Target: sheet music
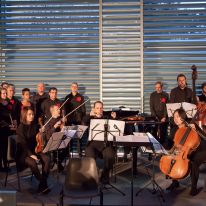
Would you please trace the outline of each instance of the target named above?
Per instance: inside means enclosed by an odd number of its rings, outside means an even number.
[[[134,136],[139,139],[137,140],[140,142],[150,142],[147,134],[146,133],[138,132],[133,132]]]
[[[131,142],[129,143],[136,142],[134,143],[141,142],[145,142],[143,143],[147,142],[145,143],[149,142],[149,140],[146,134],[144,132],[145,135],[143,135],[143,133],[140,135],[128,135],[122,136],[124,135],[120,136],[116,136],[116,142]],[[146,135],[146,137],[144,136]]]
[[[173,117],[173,114],[175,110],[180,108],[182,107],[186,113],[188,118],[190,118],[194,117],[195,113],[196,115],[197,109],[197,108],[195,104],[187,103],[188,102],[183,102],[181,103],[167,103],[166,105],[167,109],[168,117]]]
[[[81,139],[84,133],[88,127],[89,126],[81,125],[74,125],[70,126],[64,126],[61,131],[66,133],[64,134],[67,135],[67,132],[69,136],[70,134],[69,130],[70,131],[72,130],[76,131],[74,135],[70,136],[67,137],[69,137]]]
[[[53,133],[51,137],[50,137],[48,142],[47,143],[46,147],[44,148],[43,153],[46,153],[50,151],[57,150],[62,140],[63,135],[64,137],[64,132],[57,132]]]
[[[142,151],[150,153],[154,153],[155,152],[157,154],[168,154],[167,150],[165,150],[165,148],[155,139],[151,133],[147,132],[146,134],[149,139],[149,140],[153,146],[154,151],[151,149],[145,147],[141,147]]]
[[[91,119],[90,123],[89,136],[88,140],[91,141],[91,140],[100,141],[104,141],[104,124],[108,124],[108,130],[107,137],[108,141],[113,141],[114,137],[123,135],[125,124],[125,122],[123,121],[107,119]]]

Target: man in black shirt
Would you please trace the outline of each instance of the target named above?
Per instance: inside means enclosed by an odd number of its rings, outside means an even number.
[[[162,123],[161,125],[156,125],[154,131],[154,136],[161,138],[159,140],[162,145],[165,141],[166,136],[167,138],[167,131],[168,123],[166,122],[167,120],[167,116],[166,103],[170,102],[169,101],[169,95],[165,92],[163,90],[163,86],[162,82],[156,82],[155,85],[155,90],[150,96],[150,107],[151,115],[153,118],[159,122],[163,122]],[[157,135],[157,132],[159,128],[159,135]]]
[[[177,79],[178,87],[176,87],[171,90],[170,97],[170,102],[173,103],[179,103],[186,102],[196,104],[197,102],[197,100],[194,95],[192,90],[191,89],[187,87],[186,76],[183,74],[179,74],[177,77]]]
[[[50,108],[52,105],[55,105],[59,107],[61,106],[61,102],[57,97],[57,88],[53,87],[52,86],[49,90],[49,98],[45,100],[44,101],[41,106],[42,114],[42,118],[43,116],[44,122],[43,120],[44,123],[51,117]]]
[[[93,140],[89,142],[88,143],[85,150],[85,154],[87,157],[91,157],[95,158],[100,157],[102,158],[103,157],[104,162],[104,166],[101,178],[102,183],[106,184],[109,183],[109,174],[113,166],[115,159],[115,152],[111,144],[105,145],[103,141],[99,141]],[[100,101],[98,101],[94,103],[94,105],[93,109],[90,114],[90,115],[85,116],[83,120],[83,124],[89,126],[90,124],[90,120],[93,119],[104,119],[104,118],[108,119],[108,115],[106,116],[104,115],[103,110],[103,103]],[[116,113],[112,112],[111,114],[111,118],[116,118]]]
[[[41,109],[41,106],[44,101],[45,100],[49,98],[48,92],[47,94],[45,91],[45,87],[44,83],[38,83],[37,87],[37,91],[32,97],[32,101],[34,105],[36,114],[35,117],[36,121],[38,121],[41,116],[42,112],[43,113]],[[41,124],[43,123],[38,122]]]
[[[78,91],[78,83],[74,82],[71,85],[71,93],[65,97],[65,102],[67,99],[67,103],[66,101],[64,108],[65,115],[69,113],[80,105],[84,102],[84,98]],[[68,116],[66,125],[76,125],[81,124],[82,119],[86,114],[86,109],[85,104],[84,104],[70,115]]]

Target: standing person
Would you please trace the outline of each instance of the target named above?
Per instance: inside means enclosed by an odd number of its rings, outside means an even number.
[[[16,158],[18,170],[20,171],[26,167],[29,167],[36,178],[39,182],[38,191],[40,193],[45,193],[49,191],[49,189],[47,185],[47,178],[49,174],[49,163],[50,161],[48,156],[42,152],[37,154],[35,152],[35,148],[37,145],[36,136],[39,130],[39,129],[38,125],[34,122],[34,111],[29,107],[24,107],[21,112],[21,122],[17,130],[17,151]],[[39,171],[37,163],[41,161],[42,167],[42,172]]]
[[[40,82],[40,83],[37,84],[37,91],[32,97],[32,102],[33,102],[36,113],[35,117],[37,122],[41,125],[43,125],[43,122],[41,122],[41,114],[43,113],[41,107],[42,103],[47,99],[49,98],[49,96],[47,92],[45,90],[45,84]]]
[[[22,95],[21,106],[21,110],[25,107],[32,107],[35,112],[34,104],[30,101],[30,89],[26,88],[25,88],[23,89],[22,90]]]
[[[84,98],[78,91],[78,84],[77,82],[73,82],[71,85],[71,93],[65,97],[65,101],[67,100],[66,104],[65,102],[64,110],[65,114],[67,114],[69,113],[80,105],[84,102]],[[67,125],[76,125],[81,124],[82,119],[86,114],[86,109],[85,104],[84,104],[70,115],[67,119]]]
[[[198,99],[194,98],[193,90],[188,87],[187,86],[187,80],[185,75],[184,74],[180,74],[177,76],[177,80],[178,86],[172,89],[170,95],[170,102],[173,103],[179,103],[186,102],[196,104]]]
[[[17,122],[17,126],[20,122],[20,112],[21,108],[20,105],[20,101],[14,96],[15,94],[15,86],[12,84],[8,84],[7,91],[7,97],[9,101],[9,103],[11,106],[11,115],[14,122]]]
[[[7,98],[7,91],[5,88],[1,88],[0,91],[0,131],[0,171],[6,171],[8,170],[7,165],[7,159],[8,141],[8,136],[12,134],[12,131],[15,131],[16,127],[11,120],[11,104],[10,106],[9,101]]]
[[[88,143],[86,147],[85,152],[86,157],[92,157],[96,159],[98,157],[103,157],[104,162],[104,166],[101,178],[102,183],[106,184],[109,183],[109,174],[113,167],[113,166],[115,159],[115,153],[114,149],[110,143],[109,144],[105,146],[104,142],[103,141],[99,141],[93,140],[89,142]],[[90,115],[85,116],[83,119],[83,124],[89,126],[90,124],[90,120],[93,119],[104,119],[104,118],[108,119],[108,115],[106,116],[104,115],[103,110],[103,103],[100,101],[96,101],[94,104],[93,110],[91,111]],[[116,113],[112,112],[111,114],[111,118],[116,118]]]
[[[50,107],[53,105],[55,105],[59,107],[61,106],[61,101],[57,98],[57,94],[58,94],[57,88],[53,87],[52,86],[49,90],[49,98],[44,100],[44,101],[41,106],[42,113],[41,117],[42,116],[44,124],[51,116],[50,109]]]
[[[206,142],[204,139],[200,138],[200,143],[198,147],[195,151],[190,151],[188,152],[191,165],[190,166],[191,185],[190,195],[194,196],[198,194],[197,185],[198,180],[199,176],[199,169],[200,165],[206,161]],[[173,115],[175,124],[177,125],[177,130],[174,132],[176,133],[178,129],[186,127],[185,122],[187,120],[187,116],[185,111],[182,109],[177,109],[174,113]],[[179,183],[178,180],[173,180],[171,185],[167,188],[167,190],[172,191],[179,187]],[[177,147],[173,146],[170,152],[172,152],[176,149],[178,153],[179,148],[181,151],[181,146],[177,145]],[[195,129],[195,125],[190,125],[194,131]]]
[[[159,129],[159,141],[162,145],[165,141],[167,136],[167,127],[168,129],[167,116],[166,103],[170,102],[169,101],[169,95],[165,92],[163,90],[163,86],[162,82],[156,82],[155,85],[155,90],[150,96],[150,106],[151,116],[156,120],[161,123],[160,125],[156,125],[155,127],[155,131],[154,133],[157,138],[157,132]]]
[[[79,87],[77,82],[72,82],[70,89],[71,89],[71,93],[66,96],[65,99],[66,102],[64,106],[64,112],[66,116],[68,114],[84,102],[84,98],[78,91]],[[86,114],[86,109],[85,104],[83,105],[72,113],[72,114],[67,117],[65,125],[66,124],[67,126],[72,125],[80,125],[82,121],[82,119]],[[84,143],[85,136],[84,136],[80,139],[73,139],[70,141],[70,145],[72,152],[74,149],[75,144],[77,144],[77,149],[80,157],[82,155],[83,141]]]

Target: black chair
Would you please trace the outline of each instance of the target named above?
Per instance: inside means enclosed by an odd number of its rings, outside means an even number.
[[[8,143],[7,160],[7,167],[9,168],[6,172],[4,184],[4,188],[5,187],[7,186],[8,178],[10,171],[10,165],[13,164],[15,165],[15,168],[17,177],[18,187],[18,191],[21,192],[20,176],[21,175],[19,174],[24,172],[24,175],[22,173],[21,176],[27,176],[28,174],[25,174],[25,170],[27,169],[26,167],[23,171],[19,171],[18,166],[16,160],[17,145],[16,142],[16,135],[12,135],[8,137]],[[29,173],[30,176],[31,174],[31,180],[32,182],[32,178],[33,174],[31,173]]]
[[[103,198],[102,187],[99,181],[99,177],[96,162],[93,158],[87,157],[83,157],[85,158],[74,158],[70,159],[68,164],[67,167],[67,173],[65,179],[65,184],[60,193],[60,206],[63,206],[64,202],[64,197],[66,196],[72,198],[90,198],[90,200],[89,204],[91,204],[92,198],[96,196],[100,196],[100,205],[103,205]]]
[[[8,137],[8,143],[7,160],[7,167],[10,168],[10,164],[15,163],[16,169],[17,178],[18,182],[18,190],[21,191],[20,180],[19,172],[18,171],[16,161],[16,153],[17,149],[16,144],[16,135],[12,135]],[[6,172],[5,180],[4,185],[6,188],[8,179],[9,172],[9,168]]]

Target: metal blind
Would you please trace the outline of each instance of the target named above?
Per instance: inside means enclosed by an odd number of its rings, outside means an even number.
[[[69,1],[61,0],[56,1],[46,0],[27,0],[23,1],[1,0],[0,17],[1,22],[0,35],[0,39],[1,43],[0,47],[2,55],[0,56],[1,60],[1,80],[7,81],[16,85],[17,95],[20,95],[21,88],[28,87],[32,90],[34,90],[38,82],[45,82],[48,87],[55,86],[59,89],[59,97],[63,97],[70,91],[70,85],[73,81],[77,81],[80,85],[80,92],[89,97],[93,101],[99,99],[99,4],[98,0],[73,0]]]
[[[189,87],[191,87],[191,67],[194,63],[197,67],[198,74],[197,87],[197,92],[200,93],[200,84],[204,81],[206,81],[206,57],[205,59],[206,51],[206,1],[195,1],[187,0],[183,1],[177,0],[144,0],[144,108],[145,112],[149,112],[149,98],[150,94],[154,89],[154,83],[157,81],[163,81],[165,85],[164,89],[169,93],[171,89],[177,86],[176,78],[178,73],[183,73],[187,76]]]
[[[104,108],[111,109],[112,107],[123,106],[121,105],[134,109],[141,109],[141,39],[141,5],[139,0],[130,0],[126,1],[122,0],[103,0],[102,9],[102,99],[105,105]]]

